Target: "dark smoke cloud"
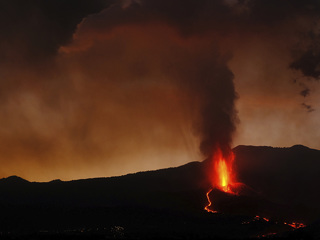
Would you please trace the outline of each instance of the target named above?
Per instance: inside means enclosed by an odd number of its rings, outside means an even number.
[[[235,100],[237,97],[234,86],[233,79],[234,78],[233,74],[227,66],[227,58],[215,53],[214,49],[211,50],[207,49],[210,54],[207,55],[203,53],[199,56],[192,56],[187,58],[190,64],[178,64],[179,68],[180,81],[184,85],[188,85],[186,90],[190,93],[191,97],[199,99],[199,104],[198,108],[200,113],[200,119],[196,121],[196,127],[201,137],[201,142],[200,149],[205,156],[209,156],[214,153],[215,149],[220,148],[227,154],[230,148],[237,118],[237,113],[235,109]]]
[[[301,96],[306,97],[310,94],[310,89],[308,88],[305,89],[300,92],[300,94]]]
[[[112,0],[48,0],[44,1],[38,0],[23,1],[19,0],[5,1],[7,0],[0,0],[0,49],[2,62],[11,62],[22,66],[31,62],[40,62],[56,54],[60,46],[66,44],[72,40],[72,36],[77,26],[82,20],[82,19],[90,14],[98,12],[111,4]]]
[[[320,72],[320,54],[316,53],[312,50],[308,50],[302,54],[299,58],[293,61],[290,65],[291,68],[296,70],[300,70],[304,76],[314,78],[312,79],[319,80]]]
[[[311,112],[315,111],[315,108],[314,110],[312,106],[305,103],[300,104],[303,105],[301,106],[307,110],[307,112]]]
[[[199,119],[195,121],[195,128],[202,139],[200,148],[204,155],[208,156],[213,153],[215,148],[221,147],[226,152],[231,149],[232,136],[235,130],[235,121],[237,118],[235,108],[235,102],[236,96],[233,80],[233,75],[227,65],[228,59],[219,53],[217,42],[214,37],[205,37],[211,40],[213,45],[206,49],[198,49],[191,51],[178,45],[174,46],[177,50],[170,52],[166,52],[166,55],[155,55],[154,58],[162,58],[165,63],[159,66],[166,75],[175,81],[190,94],[190,98],[195,100],[197,103],[196,107],[199,111],[201,115]],[[151,24],[157,24],[166,25],[178,32],[179,36],[182,40],[189,39],[196,35],[214,31],[224,31],[219,23],[223,20],[229,19],[224,14],[232,18],[232,9],[223,1],[165,1],[153,0],[151,1],[141,1],[128,6],[124,9],[122,5],[116,5],[111,9],[106,10],[103,14],[91,17],[91,22],[84,22],[81,27],[78,33],[81,33],[81,29],[87,29],[91,32],[109,33],[121,26],[147,26]],[[200,48],[196,45],[191,43],[189,48]],[[134,67],[139,70],[139,65]]]
[[[191,124],[200,140],[200,150],[209,157],[217,146],[226,151],[230,148],[238,120],[235,104],[237,97],[234,82],[239,88],[242,99],[255,99],[249,103],[258,105],[258,116],[268,120],[271,110],[263,111],[262,106],[275,106],[274,101],[268,104],[268,96],[283,96],[285,106],[289,97],[288,90],[309,99],[314,91],[305,79],[295,73],[299,73],[308,78],[317,79],[319,75],[317,42],[319,38],[317,27],[320,10],[320,2],[313,0],[161,0],[29,0],[0,1],[0,113],[7,118],[0,119],[0,149],[2,154],[1,163],[4,168],[2,175],[8,175],[15,167],[4,159],[11,159],[20,166],[31,166],[29,172],[20,171],[27,176],[36,175],[45,169],[54,169],[66,178],[85,177],[85,169],[82,176],[77,173],[82,169],[99,165],[91,175],[108,175],[161,167],[149,163],[161,153],[168,151],[168,156],[181,156],[197,142],[190,134]],[[289,87],[285,82],[290,69],[299,80],[299,90]],[[127,164],[129,170],[104,172],[119,164],[123,170]],[[271,131],[261,134],[251,129],[249,133],[269,138]],[[313,103],[301,104],[309,112],[314,110]],[[139,161],[143,152],[149,152],[147,160]],[[255,117],[247,113],[243,118],[249,121]],[[282,104],[277,99],[277,107]]]
[[[1,0],[0,5],[0,112],[2,117],[0,121],[1,165],[5,167],[0,172],[1,177],[13,174],[28,174],[30,178],[42,177],[50,173],[50,168],[54,169],[57,166],[68,166],[66,158],[73,159],[63,147],[65,145],[70,145],[69,141],[77,134],[71,134],[77,130],[78,138],[72,145],[81,145],[77,151],[81,148],[84,155],[87,148],[96,149],[89,141],[82,140],[81,136],[86,130],[86,121],[81,119],[70,127],[70,108],[76,109],[81,107],[70,107],[76,96],[71,83],[55,61],[56,56],[60,47],[70,42],[78,24],[88,15],[99,12],[112,4],[110,0],[32,0],[28,1],[16,0],[9,1]]]
[[[270,0],[226,1],[222,0],[214,1],[203,0],[195,1],[191,0],[185,1],[141,0],[127,4],[125,8],[121,4],[116,5],[100,14],[93,16],[87,21],[83,22],[78,31],[79,36],[92,35],[98,36],[102,34],[111,34],[114,30],[124,26],[143,26],[155,24],[164,24],[173,28],[179,33],[181,38],[186,39],[196,36],[214,40],[217,45],[217,49],[228,52],[233,50],[235,41],[245,41],[256,35],[261,35],[267,38],[273,35],[279,36],[278,41],[284,41],[290,37],[288,44],[291,48],[295,42],[300,40],[299,34],[305,31],[305,24],[313,21],[320,13],[320,4],[316,1],[280,1]],[[201,149],[205,155],[212,153],[212,149],[220,144],[224,147],[230,145],[235,128],[235,123],[237,118],[234,104],[236,97],[231,70],[227,66],[228,60],[221,61],[221,66],[216,61],[222,57],[218,55],[215,58],[205,60],[194,58],[195,65],[189,66],[182,63],[172,65],[182,66],[182,71],[179,67],[175,70],[187,73],[192,69],[197,74],[185,74],[182,82],[189,85],[194,95],[198,97],[202,95],[201,111],[202,115],[197,127],[202,138]],[[224,40],[230,41],[230,38],[240,38],[231,41],[231,45],[224,47]],[[306,88],[299,92],[305,97],[311,92]],[[91,44],[89,39],[86,46]]]
[[[58,89],[62,89],[68,86],[68,83],[61,81],[63,74],[59,72],[55,63],[54,59],[60,47],[70,42],[78,24],[86,17],[91,14],[99,12],[112,4],[112,0],[48,0],[44,1],[40,0],[32,0],[28,1],[16,0],[8,1],[0,0],[0,81],[0,101],[7,101],[7,99],[22,89],[37,87],[40,91],[48,91],[49,93],[44,95],[49,106],[58,102],[54,97],[61,94],[54,91]]]
[[[71,61],[77,61],[80,65],[79,69],[99,69],[99,75],[102,71],[107,75],[111,75],[119,82],[127,84],[128,78],[136,84],[168,84],[178,87],[185,97],[182,105],[195,115],[191,117],[196,133],[201,139],[201,144],[200,149],[205,156],[211,155],[214,151],[214,149],[220,147],[226,152],[230,150],[230,146],[235,128],[237,116],[235,109],[235,100],[237,97],[233,82],[234,77],[227,64],[230,57],[219,52],[217,48],[217,44],[209,38],[199,39],[190,37],[186,39],[171,29],[169,30],[163,26],[159,27],[147,26],[138,26],[130,28],[135,30],[131,34],[129,29],[127,33],[115,33],[122,37],[120,38],[139,39],[137,43],[124,42],[111,45],[113,49],[112,51],[105,42],[110,40],[103,39],[104,45],[96,44],[87,51],[75,52],[75,58]],[[93,65],[84,59],[93,59],[92,54],[97,61]],[[155,79],[161,82],[145,82],[146,78]],[[125,55],[130,51],[129,55],[122,56],[123,52],[119,49],[126,49]],[[159,33],[159,40],[152,37]],[[159,79],[159,75],[164,75],[163,79]],[[98,79],[100,78],[96,76],[90,78]],[[112,52],[116,49],[116,55]],[[92,76],[93,73],[85,73]],[[141,50],[141,43],[144,45]],[[95,55],[99,52],[99,56]],[[122,47],[115,47],[118,45]],[[183,121],[189,121],[189,119]]]
[[[207,47],[205,51],[199,51],[189,56],[182,52],[178,56],[183,59],[177,62],[168,61],[168,65],[175,66],[175,68],[165,67],[165,69],[170,69],[174,79],[178,80],[181,87],[189,93],[191,99],[196,99],[197,103],[196,107],[199,112],[199,119],[195,121],[195,128],[201,137],[200,149],[205,156],[210,156],[217,148],[221,148],[223,152],[228,153],[230,149],[237,119],[237,113],[235,109],[235,100],[237,97],[233,81],[233,74],[227,65],[228,57],[222,56],[216,51],[215,47]]]
[[[220,0],[213,1],[207,0],[179,0],[175,1],[163,0],[141,0],[137,2],[134,1],[124,9],[120,4],[116,6],[110,11],[105,11],[105,14],[97,16],[96,25],[90,28],[103,29],[107,31],[119,25],[134,24],[139,24],[143,25],[152,22],[164,23],[176,28],[185,37],[196,34],[201,34],[211,32],[228,35],[237,32],[258,34],[267,31],[275,27],[285,31],[283,24],[288,23],[295,23],[295,26],[285,26],[288,28],[297,28],[296,31],[301,30],[299,24],[299,18],[304,17],[312,20],[319,15],[320,5],[318,1],[314,0],[301,1],[297,0],[290,1],[288,0],[279,1],[275,0],[263,0],[259,1],[253,0],[240,0],[236,1]]]

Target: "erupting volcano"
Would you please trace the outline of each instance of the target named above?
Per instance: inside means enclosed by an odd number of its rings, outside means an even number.
[[[227,206],[226,204],[223,211],[218,207],[220,211],[224,212],[224,210],[228,210],[226,211],[233,214],[244,214],[249,216],[253,214],[259,214],[254,216],[251,221],[242,223],[245,224],[249,224],[252,222],[259,221],[270,222],[270,219],[265,217],[260,217],[260,213],[265,214],[269,212],[264,210],[266,209],[270,209],[269,206],[265,206],[261,205],[260,207],[264,209],[263,211],[255,206],[252,205],[257,205],[257,201],[260,201],[257,194],[254,190],[242,183],[237,182],[235,170],[233,168],[233,164],[235,160],[235,154],[230,150],[224,153],[219,147],[214,153],[211,159],[209,171],[209,179],[211,184],[211,188],[209,190],[206,194],[207,199],[208,203],[204,208],[207,212],[212,213],[218,213],[217,208],[214,203],[214,200],[212,200],[213,190],[217,190],[216,193],[220,191],[226,193],[226,194],[222,199],[222,201],[228,201]],[[292,221],[290,223],[282,221],[285,219],[278,218],[280,221],[277,220],[277,216],[273,216],[273,224],[278,225],[285,225],[289,226],[294,229],[302,228],[306,226],[305,224]],[[234,206],[238,206],[238,208],[244,207],[245,208],[233,212],[232,208],[234,208]],[[221,203],[221,194],[216,200]],[[247,204],[242,205],[244,200]],[[250,211],[247,210],[248,206],[250,206]],[[274,233],[268,233],[267,235],[276,234]],[[226,199],[226,195],[230,196],[231,198],[227,197]],[[231,200],[233,202],[230,206]],[[231,213],[229,208],[231,207]],[[229,203],[229,207],[225,208],[227,207]]]
[[[235,189],[236,182],[235,181],[235,175],[233,172],[232,166],[234,161],[235,157],[234,153],[230,150],[227,154],[223,154],[220,148],[219,147],[213,155],[211,161],[211,167],[209,175],[210,175],[210,179],[212,187],[206,194],[207,198],[209,204],[205,207],[205,210],[209,212],[215,213],[218,211],[214,211],[209,208],[212,207],[212,203],[210,199],[209,195],[213,188],[217,188],[222,191],[231,194],[236,194]]]
[[[214,175],[212,181],[214,186],[225,192],[232,193],[234,192],[231,190],[233,185],[234,185],[234,178],[235,178],[232,170],[232,166],[234,159],[234,155],[232,151],[231,151],[225,156],[223,155],[221,150],[219,148],[218,150],[213,157],[214,170],[213,168]]]

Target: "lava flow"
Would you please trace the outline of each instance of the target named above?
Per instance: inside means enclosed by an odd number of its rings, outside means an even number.
[[[206,194],[207,199],[209,204],[203,208],[208,212],[213,213],[217,213],[217,210],[212,210],[213,204],[211,199],[209,195],[212,191],[215,188],[227,193],[235,195],[239,195],[239,186],[244,184],[237,183],[236,180],[235,175],[232,169],[234,159],[235,159],[234,153],[231,151],[227,154],[224,155],[220,149],[218,149],[213,156],[211,160],[210,178],[212,187]],[[293,222],[289,223],[284,222],[283,224],[287,225],[295,229],[302,228],[306,226],[302,223]],[[271,221],[267,218],[258,216],[253,217],[253,221],[263,221],[267,222]],[[242,224],[249,224],[250,222],[245,222]],[[274,233],[270,233],[269,235],[276,234]]]
[[[227,156],[224,156],[221,150],[219,148],[215,153],[212,158],[213,168],[211,174],[211,180],[212,186],[213,188],[217,188],[224,192],[230,193],[231,194],[235,194],[232,189],[232,185],[234,184],[235,179],[234,175],[232,171],[232,165],[234,160],[234,156],[233,152],[230,151]],[[212,203],[209,197],[210,192],[214,189],[211,189],[207,192],[206,197],[207,195],[208,204],[205,208],[205,210],[212,213],[216,213],[218,211],[214,211],[209,208],[212,207]]]
[[[212,190],[211,188],[206,194],[208,202],[209,203],[204,209],[209,212],[213,213],[217,213],[217,211],[212,210],[208,207],[211,207],[212,203],[209,197],[209,195]]]

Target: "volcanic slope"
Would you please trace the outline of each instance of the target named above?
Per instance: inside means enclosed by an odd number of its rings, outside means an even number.
[[[25,236],[36,233],[49,234],[55,233],[64,234],[96,234],[107,237],[124,236],[131,238],[161,238],[184,237],[205,238],[210,237],[233,238],[256,237],[274,232],[284,232],[292,230],[289,226],[276,223],[276,221],[300,221],[308,224],[320,217],[320,207],[316,205],[320,200],[319,186],[320,182],[320,151],[298,145],[289,148],[282,148],[243,146],[234,147],[236,157],[234,169],[238,176],[238,181],[244,183],[249,190],[238,196],[231,196],[218,190],[213,191],[210,196],[214,206],[219,210],[217,214],[208,213],[203,209],[207,202],[206,193],[211,186],[207,179],[208,165],[209,160],[189,163],[180,167],[137,173],[118,177],[65,181],[56,180],[45,183],[30,182],[16,176],[0,179],[0,232],[4,235]],[[272,219],[271,223],[261,220],[253,220],[255,215]]]

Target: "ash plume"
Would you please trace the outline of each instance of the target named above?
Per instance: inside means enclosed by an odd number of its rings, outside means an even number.
[[[124,9],[121,5],[114,5],[111,12],[109,9],[97,15],[89,18],[80,25],[77,37],[92,35],[85,42],[86,46],[92,46],[94,39],[103,35],[107,38],[122,28],[148,27],[150,24],[166,26],[174,30],[181,43],[174,46],[182,52],[173,51],[165,56],[156,56],[166,62],[171,62],[171,66],[159,66],[168,76],[178,81],[190,94],[190,98],[197,100],[197,108],[200,112],[199,118],[194,121],[196,131],[201,138],[200,149],[205,156],[210,155],[219,144],[225,151],[230,147],[236,127],[237,115],[234,105],[237,98],[233,81],[234,75],[228,64],[234,57],[227,58],[224,56],[239,50],[238,42],[242,43],[258,37],[257,42],[265,44],[269,39],[273,41],[276,47],[288,37],[288,47],[280,51],[285,56],[291,55],[304,32],[306,33],[305,24],[314,21],[319,12],[319,4],[315,1],[302,2],[298,1],[229,1],[225,0],[213,1],[202,0],[198,1],[176,1],[143,0],[139,1],[126,1]],[[189,40],[189,48],[198,48],[191,43],[194,38],[206,39],[206,41],[211,41],[214,46],[207,49],[207,55],[212,57],[206,57],[205,50],[197,50],[198,54],[188,52],[182,45]],[[84,43],[76,41],[73,49],[84,47]],[[299,91],[305,98],[310,92],[305,89]],[[273,59],[275,65],[278,61],[276,55],[266,58]],[[247,55],[234,56],[239,61]],[[292,63],[297,70],[299,64]],[[152,34],[165,34],[160,31]],[[286,62],[286,67],[290,66],[290,62]],[[178,60],[175,63],[170,59]],[[179,61],[182,56],[184,61]]]
[[[233,135],[236,128],[237,118],[237,113],[235,107],[235,101],[237,97],[233,81],[234,75],[227,65],[229,58],[220,54],[213,48],[206,48],[207,53],[201,51],[191,55],[182,54],[184,60],[173,63],[176,67],[173,72],[169,72],[182,88],[188,93],[190,100],[196,102],[192,104],[197,110],[198,114],[198,118],[194,120],[194,125],[195,133],[199,135],[201,140],[200,145],[200,149],[204,156],[209,157],[219,148],[226,154],[230,151]]]
[[[238,114],[235,109],[235,100],[237,96],[233,82],[234,76],[227,64],[230,60],[229,51],[220,51],[220,37],[211,36],[212,32],[216,32],[220,34],[224,31],[220,26],[229,25],[232,20],[232,9],[223,1],[173,1],[144,0],[137,2],[125,1],[125,9],[121,4],[113,6],[112,11],[108,9],[96,16],[89,18],[80,25],[77,38],[86,35],[91,35],[91,40],[87,38],[85,48],[94,46],[94,38],[106,39],[123,27],[127,28],[138,29],[137,37],[140,34],[142,40],[156,43],[148,49],[149,43],[144,46],[146,50],[141,49],[141,55],[148,60],[149,65],[156,65],[172,84],[177,85],[188,95],[186,102],[182,103],[196,115],[192,117],[195,134],[200,137],[200,150],[206,156],[210,156],[216,148],[220,148],[225,152],[230,150]],[[153,38],[144,39],[144,35],[139,32],[140,27],[148,29],[153,25],[159,27],[159,31],[151,31],[154,35],[164,39],[160,46],[155,45],[159,42]],[[139,64],[135,67],[143,71],[131,73],[131,77],[138,73],[140,77],[146,75],[153,75],[153,70],[137,56]],[[76,51],[83,48],[84,44],[76,40],[74,45],[62,49],[68,52]],[[153,55],[146,55],[144,51],[150,51]],[[165,49],[161,52],[155,50],[156,48]],[[169,34],[166,32],[165,28],[170,28]],[[228,15],[231,19],[225,18],[224,14]],[[222,25],[217,23],[222,20]],[[169,36],[164,38],[164,34]]]
[[[195,160],[199,158],[199,143],[202,155],[209,157],[218,146],[226,153],[231,147],[234,134],[241,140],[250,138],[251,144],[286,145],[288,140],[297,139],[306,144],[319,142],[310,138],[310,129],[315,129],[315,112],[305,117],[301,108],[310,112],[316,109],[314,97],[316,91],[309,84],[319,80],[319,27],[320,3],[315,0],[214,0],[52,0],[42,1],[2,0],[0,4],[0,71],[0,114],[6,117],[0,118],[0,162],[3,166],[0,175],[7,176],[13,173],[32,180],[60,178],[68,179],[123,174],[130,172],[160,168]],[[303,105],[296,97],[309,98]],[[292,84],[292,78],[299,79],[299,85]],[[244,123],[237,130],[238,118]],[[304,123],[310,118],[311,125]],[[237,101],[239,110],[234,106]]]
[[[195,59],[196,61],[193,67],[195,69],[189,69],[185,75],[185,81],[189,81],[190,88],[186,90],[191,92],[191,98],[199,98],[200,106],[198,106],[200,113],[200,118],[196,122],[196,127],[201,137],[200,149],[205,156],[210,156],[219,148],[226,154],[230,151],[233,135],[236,128],[237,117],[237,113],[235,109],[235,101],[237,97],[233,81],[234,77],[233,74],[227,65],[227,60],[216,54],[213,58],[205,59]],[[192,70],[192,74],[187,73]]]

